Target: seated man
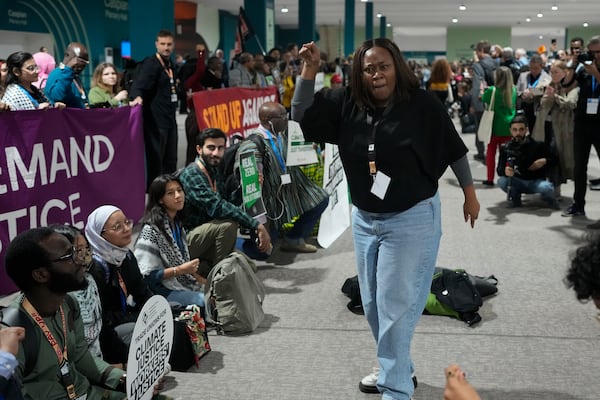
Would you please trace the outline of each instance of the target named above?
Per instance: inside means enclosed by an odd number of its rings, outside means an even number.
[[[5,263],[8,274],[23,293],[16,300],[12,307],[17,308],[29,326],[24,343],[17,355],[19,363],[15,375],[22,385],[23,396],[27,399],[74,399],[78,398],[97,399],[124,399],[125,372],[114,368],[100,358],[92,356],[84,339],[81,315],[77,302],[65,299],[69,291],[81,289],[87,285],[83,263],[67,238],[47,228],[37,228],[18,235],[10,244],[7,250]],[[36,350],[34,356],[28,355],[33,345]],[[36,340],[33,344],[27,345],[29,340]]]
[[[236,242],[238,224],[244,227],[255,231],[259,240],[258,249],[263,252],[270,248],[270,237],[265,227],[246,213],[242,209],[226,200],[224,196],[224,181],[218,168],[222,161],[225,149],[226,137],[224,132],[216,128],[207,128],[199,133],[196,139],[196,149],[198,156],[194,162],[186,167],[181,173],[179,178],[186,195],[184,211],[186,217],[184,221],[186,230],[190,257],[200,259],[200,265],[197,273],[206,278],[212,267],[228,255],[233,249]]]
[[[498,184],[502,190],[508,194],[509,202],[509,207],[521,207],[521,197],[523,193],[530,194],[539,193],[551,209],[561,209],[555,195],[553,184],[546,179],[547,168],[556,164],[556,158],[552,156],[550,150],[546,144],[537,142],[529,135],[527,120],[524,115],[517,114],[511,122],[510,129],[513,139],[501,147],[497,169],[499,177]]]
[[[299,216],[291,230],[287,232],[280,246],[281,251],[288,251],[306,253],[316,252],[318,247],[306,243],[305,239],[310,233],[328,204],[329,197],[326,191],[309,180],[298,166],[286,166],[288,138],[286,134],[288,123],[286,110],[281,104],[273,102],[266,102],[259,109],[259,115],[260,125],[257,129],[257,133],[261,135],[265,144],[265,153],[261,154],[256,144],[251,140],[246,140],[239,146],[237,157],[246,152],[254,152],[257,160],[258,170],[262,172],[262,195],[269,218],[274,225],[270,232],[281,230],[282,225],[292,220],[295,216]]]

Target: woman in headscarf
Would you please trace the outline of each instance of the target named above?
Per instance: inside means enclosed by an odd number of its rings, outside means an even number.
[[[129,346],[134,325],[139,312],[145,303],[153,294],[146,285],[140,272],[137,261],[128,247],[132,239],[132,233],[133,221],[127,218],[119,208],[111,205],[105,205],[97,208],[89,215],[85,229],[85,233],[92,250],[94,263],[90,271],[98,286],[102,308],[102,315],[103,325],[100,335],[100,343],[104,359],[110,363],[125,363],[127,359]]]

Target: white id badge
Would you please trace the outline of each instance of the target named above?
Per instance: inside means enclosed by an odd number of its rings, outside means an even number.
[[[598,113],[599,99],[597,98],[588,98],[587,101],[586,113],[595,115]]]
[[[291,176],[288,174],[285,174],[281,175],[281,185],[291,184]]]
[[[379,198],[383,200],[388,189],[391,178],[385,174],[380,171],[376,173],[375,179],[371,188],[371,193],[372,193]]]
[[[171,96],[171,102],[176,103],[178,101],[178,97],[176,93],[172,93]]]

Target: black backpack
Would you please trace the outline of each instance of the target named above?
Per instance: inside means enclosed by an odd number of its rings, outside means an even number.
[[[265,144],[261,135],[254,133],[242,140],[235,142],[226,149],[224,153],[223,160],[219,166],[221,175],[224,182],[224,197],[231,203],[240,206],[242,203],[242,193],[240,181],[239,170],[235,170],[235,164],[236,154],[241,143],[246,140],[250,140],[255,143],[260,153],[264,155],[265,153]]]

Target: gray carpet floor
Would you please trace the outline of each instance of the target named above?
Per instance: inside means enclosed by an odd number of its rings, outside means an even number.
[[[571,253],[589,232],[584,226],[600,216],[600,192],[588,191],[587,217],[562,218],[559,211],[548,210],[537,196],[526,196],[521,209],[507,209],[504,193],[498,187],[488,188],[476,183],[481,210],[475,229],[468,227],[462,218],[462,194],[451,171],[447,171],[439,183],[443,209],[443,234],[437,265],[450,268],[463,268],[475,275],[494,275],[499,279],[498,294],[485,300],[480,312],[483,321],[471,329],[461,321],[439,316],[422,316],[411,347],[419,383],[414,399],[441,399],[444,383],[443,369],[450,363],[459,363],[485,399],[558,400],[599,399],[600,327],[593,304],[580,304],[562,282]],[[346,309],[347,298],[339,291],[345,279],[355,274],[352,239],[350,229],[330,247],[308,255],[283,254],[276,249],[268,261],[259,263],[258,275],[268,289],[264,304],[265,320],[253,334],[238,336],[220,336],[211,330],[209,338],[213,350],[187,373],[171,372],[165,393],[178,399],[274,399],[305,400],[328,399],[374,399],[380,396],[358,392],[358,382],[376,363],[374,341],[364,317],[350,312]],[[485,166],[472,160],[471,167],[476,182],[485,179]],[[600,177],[599,159],[593,153],[589,166],[589,177]],[[562,207],[567,208],[574,186],[570,183],[563,185]],[[464,134],[464,140],[473,154],[473,134]],[[180,134],[180,150],[185,146],[185,134]]]

